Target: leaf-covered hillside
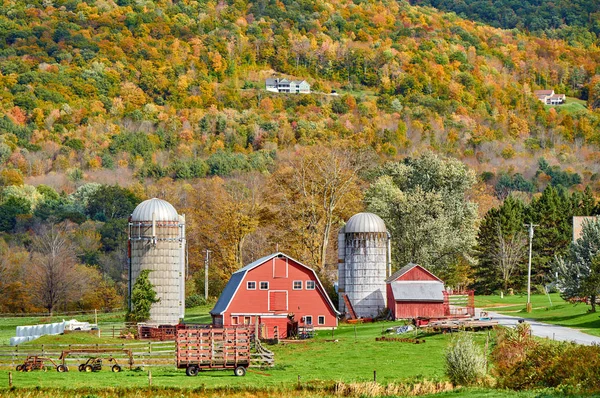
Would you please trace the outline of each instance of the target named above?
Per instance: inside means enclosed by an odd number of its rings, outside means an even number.
[[[594,0],[548,0],[544,1],[532,0],[497,0],[493,1],[471,0],[411,0],[412,5],[429,5],[442,10],[454,12],[463,17],[477,20],[489,25],[507,29],[520,28],[557,38],[562,38],[574,43],[587,44],[597,42],[600,32],[600,3]]]
[[[18,179],[17,173],[71,191],[76,186],[42,179],[46,175],[68,176],[71,182],[97,175],[101,169],[118,170],[120,176],[191,178],[207,175],[227,175],[238,170],[271,170],[279,150],[328,142],[353,147],[370,147],[384,157],[394,157],[428,148],[464,159],[480,172],[489,171],[491,184],[500,171],[510,176],[518,171],[532,178],[540,156],[582,172],[586,183],[596,177],[600,138],[600,118],[580,101],[567,108],[548,109],[532,95],[533,90],[547,88],[574,98],[589,95],[591,105],[599,92],[587,86],[600,70],[600,49],[572,47],[562,41],[543,39],[472,23],[456,16],[391,0],[375,1],[211,1],[47,0],[26,2],[7,0],[0,9],[0,107],[0,157],[5,185]],[[265,92],[264,79],[275,74],[310,81],[313,95],[285,95]],[[335,88],[341,96],[324,95]]]

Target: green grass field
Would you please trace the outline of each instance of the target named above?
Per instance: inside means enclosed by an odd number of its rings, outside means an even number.
[[[246,397],[255,396],[302,397],[335,395],[335,382],[352,383],[361,382],[368,386],[377,371],[377,382],[383,385],[402,383],[406,384],[425,383],[429,381],[446,382],[444,371],[444,352],[452,336],[441,334],[420,334],[426,343],[376,342],[375,338],[381,335],[384,330],[402,322],[382,322],[352,326],[344,323],[332,334],[331,330],[318,331],[314,339],[268,346],[275,354],[276,364],[274,368],[260,370],[252,368],[245,377],[235,377],[232,371],[202,371],[198,377],[186,377],[184,371],[171,367],[147,368],[114,374],[105,369],[97,373],[82,373],[75,371],[60,373],[55,371],[22,373],[3,368],[0,372],[0,396],[23,397],[61,396],[100,397],[122,396],[127,397],[233,396]],[[552,315],[557,318],[561,312],[580,317],[574,309],[585,311],[585,305],[573,306],[563,301],[556,295],[551,296],[554,306],[547,310],[548,298],[542,295],[533,295],[534,316]],[[538,397],[540,392],[517,392],[488,389],[461,389],[432,395],[436,397]],[[495,296],[477,297],[477,305],[498,311],[514,314],[524,308],[526,297],[512,296],[501,299]],[[114,342],[112,339],[101,339],[85,334],[68,334],[61,336],[47,336],[31,344],[84,343]],[[0,334],[13,336],[16,324],[35,324],[39,319],[29,318],[0,319]],[[187,310],[186,322],[208,323],[210,305]],[[474,333],[481,348],[486,344],[487,332]],[[8,371],[12,372],[14,390],[8,390]],[[152,387],[149,387],[148,370],[152,371]],[[117,316],[113,314],[106,318],[115,321]],[[543,396],[553,396],[551,391]]]
[[[529,318],[553,324],[574,328],[595,336],[600,336],[600,313],[593,313],[587,312],[591,307],[582,303],[572,304],[565,301],[556,293],[550,294],[550,298],[546,295],[532,295],[531,299],[533,311],[530,313],[525,312],[527,299],[526,295],[504,296],[504,299],[499,296],[476,296],[475,301],[476,306],[504,314],[517,316],[525,318]]]
[[[567,97],[565,104],[561,105],[545,105],[546,109],[555,108],[559,112],[571,113],[575,113],[582,110],[587,110],[587,105],[586,101],[573,97]]]

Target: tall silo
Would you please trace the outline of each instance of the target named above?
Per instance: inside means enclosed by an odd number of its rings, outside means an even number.
[[[390,273],[390,236],[382,219],[373,213],[358,213],[350,218],[338,235],[338,278],[339,308],[341,312],[348,312],[344,300],[344,294],[348,298],[358,317],[374,317],[386,307],[386,278]]]
[[[149,279],[153,285],[160,301],[151,306],[149,324],[158,325],[177,324],[184,317],[185,303],[184,283],[185,271],[185,215],[179,215],[174,207],[166,201],[154,198],[140,203],[133,212],[129,221],[129,303],[131,307],[131,295],[132,287],[142,270],[150,270]]]

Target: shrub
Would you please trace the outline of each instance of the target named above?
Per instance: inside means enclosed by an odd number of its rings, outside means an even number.
[[[198,294],[194,294],[186,298],[185,303],[185,307],[187,308],[198,307],[196,306],[206,305],[207,301],[204,298],[204,297]]]
[[[471,336],[466,333],[461,333],[451,341],[450,345],[446,351],[445,357],[446,363],[446,374],[454,385],[472,385],[478,383],[485,376],[486,370],[486,361],[481,349],[475,344]]]

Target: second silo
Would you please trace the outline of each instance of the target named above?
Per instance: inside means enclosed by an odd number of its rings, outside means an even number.
[[[358,213],[350,218],[346,224],[340,231],[338,235],[338,278],[339,308],[342,313],[350,313],[346,307],[344,295],[346,295],[358,317],[376,317],[386,306],[386,279],[390,265],[389,236],[384,221],[378,216],[372,213]]]
[[[185,215],[179,215],[174,207],[169,203],[160,199],[154,198],[145,201],[138,205],[130,217],[129,228],[129,298],[131,306],[131,289],[142,270],[150,270],[149,279],[153,285],[160,301],[151,306],[149,324],[158,325],[177,324],[184,316],[185,304],[184,286],[185,268]]]

